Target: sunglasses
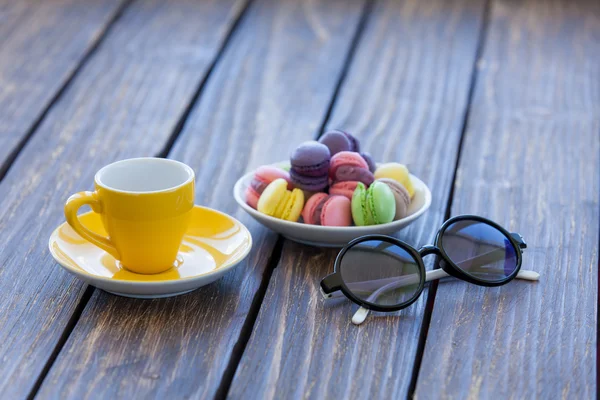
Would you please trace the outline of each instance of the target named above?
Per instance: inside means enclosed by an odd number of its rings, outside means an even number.
[[[516,233],[510,233],[496,223],[482,217],[470,215],[461,215],[447,220],[437,233],[434,245],[427,245],[418,250],[406,243],[395,238],[383,235],[368,235],[357,238],[346,245],[337,256],[334,266],[335,271],[320,282],[321,292],[325,298],[345,296],[360,307],[351,320],[354,324],[359,325],[364,322],[370,310],[384,312],[393,312],[406,308],[416,301],[423,291],[426,282],[448,277],[454,277],[476,285],[489,287],[502,286],[515,278],[536,281],[540,278],[538,272],[521,270],[522,252],[527,246],[522,237]],[[439,264],[441,268],[426,272],[422,257],[434,254],[440,257]]]

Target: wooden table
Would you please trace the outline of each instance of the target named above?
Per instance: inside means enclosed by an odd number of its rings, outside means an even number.
[[[600,153],[600,1],[436,0],[376,1],[354,0],[221,0],[205,1],[49,0],[45,2],[0,0],[0,348],[0,393],[2,398],[158,398],[328,398],[523,398],[590,399],[596,391]],[[285,158],[294,146],[336,126],[354,133],[379,161],[403,161],[432,188],[433,202],[429,212],[397,236],[416,246],[428,244],[445,218],[462,213],[480,214],[524,235],[528,244],[523,267],[542,274],[538,283],[520,281],[498,288],[484,288],[457,281],[432,284],[417,303],[400,313],[375,315],[359,328],[348,323],[355,306],[348,302],[324,303],[318,292],[318,281],[332,270],[336,251],[304,246],[285,240],[257,224],[241,211],[231,196],[234,180],[256,166]],[[91,288],[59,268],[47,250],[48,236],[63,219],[63,203],[69,194],[91,187],[95,170],[117,159],[153,155],[186,161],[197,173],[197,202],[233,214],[250,227],[255,247],[244,263],[216,283],[178,298],[134,301]]]

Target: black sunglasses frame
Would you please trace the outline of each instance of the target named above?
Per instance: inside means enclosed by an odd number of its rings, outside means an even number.
[[[320,284],[322,291],[327,295],[339,290],[349,299],[360,306],[373,311],[388,312],[399,311],[412,305],[420,296],[424,289],[426,281],[426,274],[423,257],[434,254],[442,259],[437,262],[443,270],[451,276],[479,286],[494,287],[503,285],[513,280],[520,271],[522,262],[522,252],[527,246],[522,237],[517,233],[511,233],[493,221],[476,215],[460,215],[447,220],[438,231],[435,238],[434,245],[427,245],[418,250],[405,242],[390,236],[375,234],[362,236],[351,241],[343,248],[337,256],[334,265],[334,273],[325,277]],[[356,244],[372,240],[382,240],[400,247],[408,252],[418,264],[420,278],[419,286],[412,298],[400,304],[388,306],[378,305],[361,299],[353,294],[346,285],[342,277],[340,269],[341,261],[346,252]],[[444,250],[442,242],[444,233],[451,224],[465,220],[469,220],[484,223],[491,226],[501,232],[510,242],[514,248],[517,258],[517,264],[515,269],[508,277],[494,281],[483,280],[465,272],[452,261]]]

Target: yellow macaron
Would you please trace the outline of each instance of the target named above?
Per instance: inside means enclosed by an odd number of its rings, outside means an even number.
[[[376,170],[374,174],[375,179],[385,178],[389,178],[394,180],[403,185],[408,192],[411,198],[414,196],[415,189],[410,178],[409,170],[405,165],[397,163],[386,163],[380,165]]]
[[[280,178],[273,181],[265,188],[258,201],[257,210],[262,213],[280,219],[297,222],[301,214],[304,204],[304,193],[299,189],[287,190],[288,181]]]

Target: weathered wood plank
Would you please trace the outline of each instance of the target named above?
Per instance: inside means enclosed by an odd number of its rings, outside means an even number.
[[[96,291],[51,370],[40,392],[40,397],[80,398],[91,397],[124,398],[211,398],[217,394],[224,375],[223,388],[227,388],[230,360],[235,364],[245,341],[243,326],[253,321],[252,302],[261,299],[260,287],[277,239],[276,235],[254,222],[239,209],[231,195],[234,182],[246,171],[261,164],[285,159],[295,144],[315,136],[327,111],[363,8],[363,2],[342,0],[313,2],[262,0],[252,4],[206,86],[170,156],[190,164],[197,173],[197,202],[235,215],[248,225],[253,235],[254,248],[246,261],[214,284],[180,297],[148,301],[122,298]]]
[[[83,5],[74,0],[56,0],[37,2],[27,0],[21,1],[2,0],[0,4],[0,176],[8,165],[3,165],[22,140],[26,137],[58,92],[72,76],[86,54],[101,38],[122,5],[123,0],[101,0],[87,3]]]
[[[0,393],[3,398],[24,398],[35,387],[37,379],[52,355],[81,298],[85,285],[58,267],[47,250],[48,238],[54,228],[64,220],[62,207],[66,198],[74,192],[91,188],[95,171],[103,165],[114,160],[134,156],[151,155],[161,151],[223,42],[226,32],[240,11],[242,3],[231,1],[218,1],[200,4],[173,1],[167,8],[162,0],[134,4],[113,27],[105,42],[86,64],[25,147],[0,185],[0,229],[2,236],[0,251],[0,354]],[[195,48],[203,57],[177,57],[184,51],[192,53]],[[161,45],[152,45],[156,38],[162,38]]]
[[[476,1],[393,2],[383,1],[375,4],[355,57],[334,108],[329,126],[345,128],[361,137],[363,147],[381,161],[400,161],[410,164],[412,171],[431,186],[434,202],[429,212],[410,228],[400,233],[399,237],[416,246],[430,243],[443,218],[453,174],[482,19],[484,3]],[[231,398],[404,398],[408,393],[427,293],[415,304],[398,315],[375,315],[359,328],[350,324],[350,318],[355,307],[348,301],[324,302],[318,290],[319,279],[332,272],[336,252],[286,242],[281,260],[273,275],[253,332],[237,371],[229,394]]]
[[[473,213],[492,218],[512,230],[522,233],[529,245],[524,254],[524,268],[541,272],[539,283],[515,282],[499,288],[483,288],[459,282],[439,284],[417,388],[417,398],[541,398],[592,399],[596,391],[596,338],[597,318],[600,146],[600,3],[559,1],[496,1],[492,7],[490,27],[483,55],[479,62],[477,82],[452,202],[452,214]]]

